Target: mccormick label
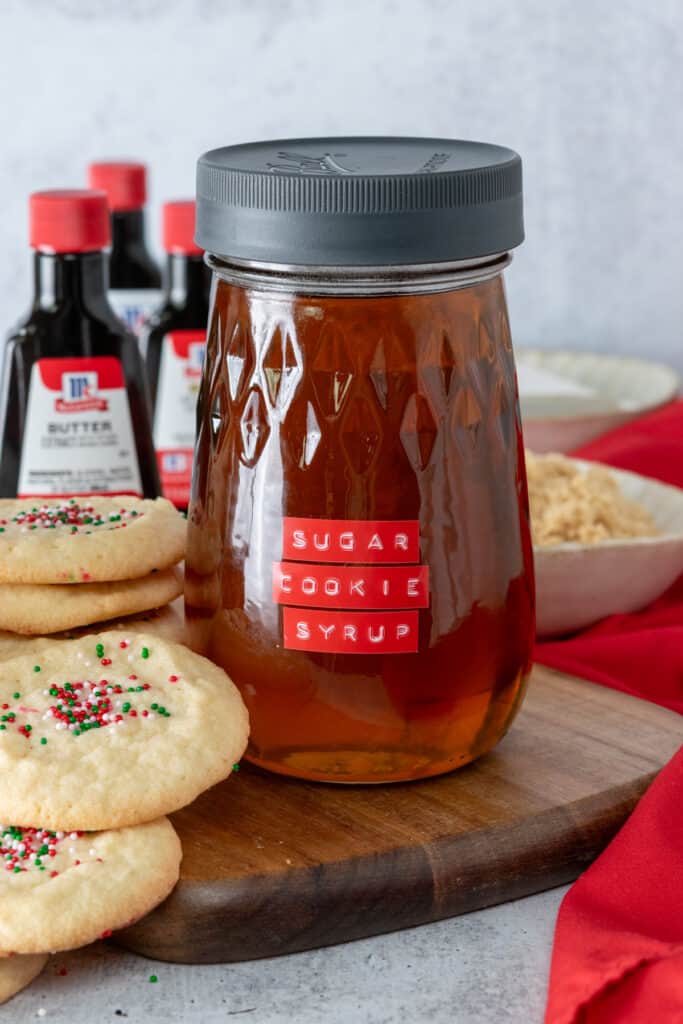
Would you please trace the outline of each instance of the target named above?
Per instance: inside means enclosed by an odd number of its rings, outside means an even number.
[[[163,494],[178,506],[185,507],[189,503],[195,434],[197,395],[202,374],[206,344],[204,330],[181,330],[168,333],[162,341],[154,422],[154,439]]]
[[[18,482],[18,497],[27,497],[37,495],[61,497],[94,494],[128,494],[142,496],[142,486],[128,400],[121,363],[116,357],[39,359],[32,367]]]
[[[161,303],[163,296],[162,291],[157,289],[109,289],[108,296],[110,304],[119,318],[132,333],[139,337],[144,323]]]
[[[285,648],[340,654],[381,654],[412,653],[418,650],[419,609],[429,607],[429,568],[419,564],[419,521],[377,521],[329,520],[287,517],[283,524],[283,560],[273,564],[272,600],[283,606],[283,638]]]

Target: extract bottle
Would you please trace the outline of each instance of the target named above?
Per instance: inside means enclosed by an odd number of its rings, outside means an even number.
[[[211,278],[211,272],[204,263],[203,252],[194,242],[195,204],[192,200],[167,202],[162,211],[163,245],[167,254],[166,291],[163,303],[146,324],[141,337],[153,410],[153,434],[163,495],[185,510],[189,499],[196,425],[196,406],[204,359]]]
[[[106,193],[111,215],[110,290],[109,297],[112,307],[129,329],[139,336],[145,320],[158,305],[162,298],[160,270],[147,249],[145,230],[145,207],[147,196],[146,167],[143,163],[125,162],[95,162],[88,167],[89,187]]]
[[[30,243],[34,251],[34,298],[28,315],[10,335],[5,349],[0,408],[0,495],[10,497],[122,494],[156,497],[160,491],[151,434],[144,372],[137,341],[116,316],[107,299],[107,247],[110,242],[110,224],[106,197],[102,192],[64,190],[34,193],[30,198]]]

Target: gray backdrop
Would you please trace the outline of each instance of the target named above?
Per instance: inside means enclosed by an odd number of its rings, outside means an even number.
[[[0,10],[0,130],[2,141],[0,179],[3,201],[0,318],[2,330],[21,314],[29,295],[26,194],[35,188],[82,185],[85,164],[90,158],[139,157],[151,164],[153,204],[193,192],[195,157],[205,148],[260,137],[324,133],[408,133],[466,137],[508,144],[521,152],[525,165],[527,240],[509,273],[509,295],[516,342],[657,355],[682,368],[683,270],[679,253],[683,244],[683,3],[672,0],[260,0],[3,0]],[[153,208],[150,228],[156,246],[159,220]]]

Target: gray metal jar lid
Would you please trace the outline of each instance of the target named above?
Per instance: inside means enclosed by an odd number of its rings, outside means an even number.
[[[264,141],[215,149],[199,157],[197,172],[196,241],[205,251],[231,259],[289,266],[390,266],[470,259],[507,251],[523,242],[522,183],[521,158],[511,149],[485,143],[435,138],[383,137],[335,137]]]

